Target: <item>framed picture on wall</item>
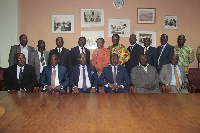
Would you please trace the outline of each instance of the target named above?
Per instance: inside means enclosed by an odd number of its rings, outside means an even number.
[[[96,49],[97,47],[96,40],[99,38],[104,38],[104,31],[81,31],[81,36],[85,37],[86,39],[86,43],[85,47],[89,49]]]
[[[52,15],[52,33],[74,33],[74,15]]]
[[[104,9],[81,9],[81,27],[91,27],[100,26],[104,26]]]
[[[137,23],[142,24],[142,23],[149,24],[154,24],[156,20],[156,8],[137,8]]]
[[[112,37],[113,34],[119,34],[120,37],[130,37],[130,19],[108,19],[108,37]]]
[[[137,43],[141,45],[142,46],[144,46],[144,39],[146,38],[150,38],[150,46],[155,47],[156,47],[156,32],[154,31],[135,31],[135,34],[137,39]]]
[[[177,16],[170,16],[166,15],[165,17],[164,15],[164,29],[177,29]]]

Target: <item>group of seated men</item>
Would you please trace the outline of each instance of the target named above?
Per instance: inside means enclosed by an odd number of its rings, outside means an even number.
[[[129,93],[128,86],[134,93],[161,93],[160,89],[158,88],[159,82],[163,84],[170,93],[188,93],[187,86],[188,80],[185,71],[186,67],[179,65],[179,54],[174,53],[174,47],[168,44],[168,36],[165,34],[161,35],[161,46],[152,50],[156,52],[156,53],[148,51],[151,49],[149,37],[144,39],[144,48],[138,44],[136,44],[136,36],[132,34],[129,39],[131,46],[122,50],[122,45],[119,44],[119,35],[113,35],[112,39],[113,45],[109,47],[110,49],[110,61],[103,69],[99,75],[95,66],[90,65],[90,51],[85,47],[86,41],[86,37],[80,37],[78,41],[78,46],[71,49],[71,51],[63,47],[64,41],[62,37],[58,37],[56,40],[57,47],[49,52],[45,50],[45,43],[43,40],[39,40],[37,46],[38,48],[36,52],[33,47],[27,45],[28,41],[26,34],[22,34],[19,38],[21,44],[12,46],[9,55],[9,67],[6,72],[5,81],[6,90],[11,91],[33,91],[35,87],[40,87],[45,92],[65,92],[68,85],[71,93],[82,93],[99,92],[99,85],[104,87],[104,93]],[[177,42],[184,45],[185,41],[185,36],[179,36]],[[155,59],[155,65],[151,64],[151,60]],[[125,52],[127,58],[123,57]],[[166,58],[165,60],[161,60],[161,58]],[[126,61],[123,64],[122,60]],[[163,55],[165,51],[167,54]],[[120,47],[120,50],[116,49]],[[161,63],[168,61],[167,63]]]

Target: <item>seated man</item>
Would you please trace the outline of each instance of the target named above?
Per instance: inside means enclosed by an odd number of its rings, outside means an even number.
[[[72,68],[72,70],[70,78],[70,85],[73,91],[72,93],[87,93],[99,91],[97,90],[98,80],[97,73],[95,67],[91,65],[86,65],[87,61],[87,55],[84,53],[80,53],[78,59],[80,64],[78,64]]]
[[[40,83],[42,87],[43,85],[43,90],[46,92],[60,92],[64,93],[66,92],[66,88],[69,83],[69,80],[67,68],[63,66],[58,65],[59,59],[57,54],[51,54],[49,60],[50,58],[50,65],[47,66],[43,68],[43,70],[42,74],[40,78]]]
[[[34,67],[26,64],[26,60],[25,55],[21,53],[17,53],[15,56],[15,59],[16,65],[13,65],[9,67],[8,68],[6,72],[7,72],[5,78],[5,84],[6,90],[11,91],[33,91],[33,89],[37,84],[37,77],[35,73]]]
[[[131,79],[132,83],[136,86],[137,90],[137,93],[160,93],[160,91],[158,87],[159,83],[158,75],[155,67],[151,66],[152,65],[147,64],[147,56],[143,54],[139,56],[139,65],[136,66],[132,68],[131,75]]]
[[[103,69],[102,73],[99,78],[99,85],[105,86],[104,87],[104,92],[107,93],[129,93],[129,92],[126,87],[131,84],[131,82],[128,74],[125,67],[121,66],[122,65],[117,65],[119,60],[118,54],[113,53],[113,54],[110,55],[110,61],[111,65],[108,66]]]
[[[171,58],[171,63],[169,64],[163,65],[162,69],[161,70],[159,77],[160,78],[160,82],[166,86],[166,88],[169,92],[170,93],[188,93],[187,85],[188,81],[187,76],[186,78],[185,70],[184,66],[179,65],[177,64],[179,60],[179,56],[175,54],[173,54]]]

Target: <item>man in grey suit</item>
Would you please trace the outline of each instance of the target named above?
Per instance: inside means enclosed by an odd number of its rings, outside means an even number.
[[[16,64],[15,59],[15,54],[19,53],[23,53],[25,55],[26,59],[26,64],[31,64],[30,60],[31,56],[31,53],[35,51],[36,50],[32,47],[31,46],[27,46],[28,40],[26,35],[25,34],[21,34],[19,38],[20,44],[18,45],[11,46],[10,52],[9,55],[9,66],[11,66],[15,64]]]
[[[171,58],[171,63],[169,64],[163,65],[159,76],[160,80],[160,82],[166,86],[166,90],[167,89],[169,93],[188,93],[187,85],[188,81],[188,80],[185,73],[185,68],[182,66],[177,64],[179,59],[179,56],[175,54],[173,54]],[[178,79],[177,81],[176,76],[177,74]]]
[[[158,75],[155,67],[151,66],[152,65],[147,64],[147,56],[145,54],[141,54],[139,58],[139,65],[136,66],[132,68],[131,73],[131,78],[132,84],[134,84],[137,89],[137,93],[160,93],[160,91],[158,87],[159,83]]]
[[[30,58],[31,62],[31,65],[34,66],[36,75],[37,75],[37,80],[39,83],[40,76],[41,72],[42,74],[43,68],[44,67],[48,65],[49,53],[48,51],[45,51],[45,42],[43,40],[39,40],[38,43],[37,48],[38,46],[38,50],[34,52],[31,53],[31,60]]]

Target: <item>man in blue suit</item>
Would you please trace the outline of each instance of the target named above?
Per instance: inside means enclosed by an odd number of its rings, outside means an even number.
[[[87,65],[87,61],[88,59],[86,54],[85,53],[81,53],[80,55],[79,53],[78,59],[80,64],[78,64],[72,68],[70,79],[70,85],[72,89],[72,93],[88,93],[93,92],[91,93],[98,92],[97,87],[98,83],[98,79],[97,74],[95,67],[91,65]]]
[[[156,68],[157,63],[157,59],[156,48],[151,46],[150,45],[150,38],[145,38],[144,41],[144,54],[146,54],[147,58],[147,63],[152,66]]]
[[[168,42],[168,36],[166,34],[162,34],[160,38],[161,44],[161,46],[158,46],[156,50],[157,50],[157,58],[158,56],[157,65],[157,70],[159,73],[162,67],[162,65],[169,64],[172,56],[174,53],[174,47],[170,45],[166,42]]]
[[[110,57],[110,61],[111,65],[108,66],[103,69],[102,73],[99,78],[99,85],[105,86],[104,87],[104,92],[107,93],[129,93],[129,92],[126,87],[131,84],[130,78],[126,70],[126,68],[120,65],[117,65],[119,59],[117,54],[111,54]]]
[[[50,59],[50,65],[47,66],[43,68],[43,71],[40,80],[41,85],[43,86],[43,90],[46,92],[61,92],[65,93],[66,92],[66,88],[69,83],[69,80],[67,68],[63,66],[60,66],[58,65],[59,59],[57,54],[52,54],[49,59]]]

